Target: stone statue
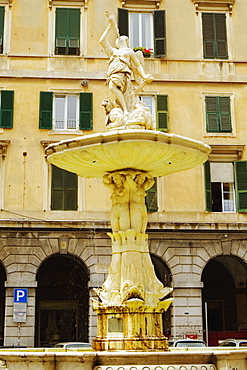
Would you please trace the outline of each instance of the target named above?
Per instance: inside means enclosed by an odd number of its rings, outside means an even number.
[[[143,58],[142,52],[134,52],[129,46],[127,36],[120,36],[117,27],[113,14],[107,11],[106,14],[109,24],[100,39],[100,43],[109,59],[109,64],[107,76],[107,82],[109,89],[115,97],[115,101],[114,108],[121,109],[123,119],[121,121],[119,114],[116,120],[116,112],[111,116],[110,111],[107,112],[108,116],[109,129],[126,125],[128,122],[128,117],[135,109],[139,108],[140,125],[142,128],[146,128],[146,121],[140,114],[140,109],[142,109],[145,116],[147,107],[143,110],[136,92],[140,90],[140,86],[143,87],[146,82],[150,83],[154,78],[150,75],[146,75],[141,62]],[[116,48],[111,46],[107,39],[110,30],[115,30],[117,35],[116,44]],[[143,80],[139,87],[136,91],[131,82],[131,78],[132,74],[137,75]],[[152,127],[152,123],[150,126],[150,114],[147,120],[149,128]],[[137,126],[139,122],[136,115],[134,119]],[[102,104],[106,108],[105,99]],[[110,103],[108,99],[108,107],[110,107],[112,103]]]
[[[134,229],[137,233],[145,233],[147,222],[147,212],[145,202],[146,190],[152,186],[154,182],[153,177],[141,171],[126,170],[124,171],[120,171],[104,175],[103,180],[103,184],[110,189],[111,193],[112,206],[111,213],[111,224],[113,232],[124,231],[124,232],[130,229]]]

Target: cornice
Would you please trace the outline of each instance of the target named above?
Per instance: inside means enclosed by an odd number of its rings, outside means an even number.
[[[136,8],[141,9],[139,8],[150,9],[159,9],[160,5],[160,4],[162,0],[122,0],[122,7],[125,8],[125,7],[130,8]]]
[[[232,13],[232,11],[235,0],[191,0],[195,6],[196,13],[198,13],[200,11],[216,10],[217,11],[228,11],[231,15]]]

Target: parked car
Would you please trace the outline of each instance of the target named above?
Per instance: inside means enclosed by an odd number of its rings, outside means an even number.
[[[62,342],[54,345],[54,348],[74,349],[89,350],[93,349],[92,348],[91,344],[90,344],[86,342]]]
[[[247,339],[226,339],[219,343],[219,346],[222,347],[247,347]]]
[[[193,339],[181,339],[179,340],[174,340],[168,341],[169,346],[172,347],[207,347],[207,345],[203,340]]]

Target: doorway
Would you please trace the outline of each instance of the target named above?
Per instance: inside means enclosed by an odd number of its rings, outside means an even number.
[[[88,286],[89,276],[88,272],[84,264],[76,257],[69,255],[55,255],[48,258],[40,267],[37,274],[37,280],[38,284],[37,293],[36,316],[36,325],[35,344],[39,347],[52,347],[56,342],[88,341],[88,323],[89,293]]]

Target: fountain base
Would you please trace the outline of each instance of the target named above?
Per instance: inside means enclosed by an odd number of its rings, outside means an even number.
[[[140,299],[131,298],[122,305],[116,306],[105,306],[101,303],[95,302],[93,307],[97,314],[98,320],[98,331],[97,335],[93,340],[93,349],[96,351],[113,351],[117,350],[144,351],[161,351],[168,350],[167,338],[163,334],[162,316],[163,312],[167,310],[171,302],[169,299],[162,301],[155,307],[146,306],[145,302]]]

